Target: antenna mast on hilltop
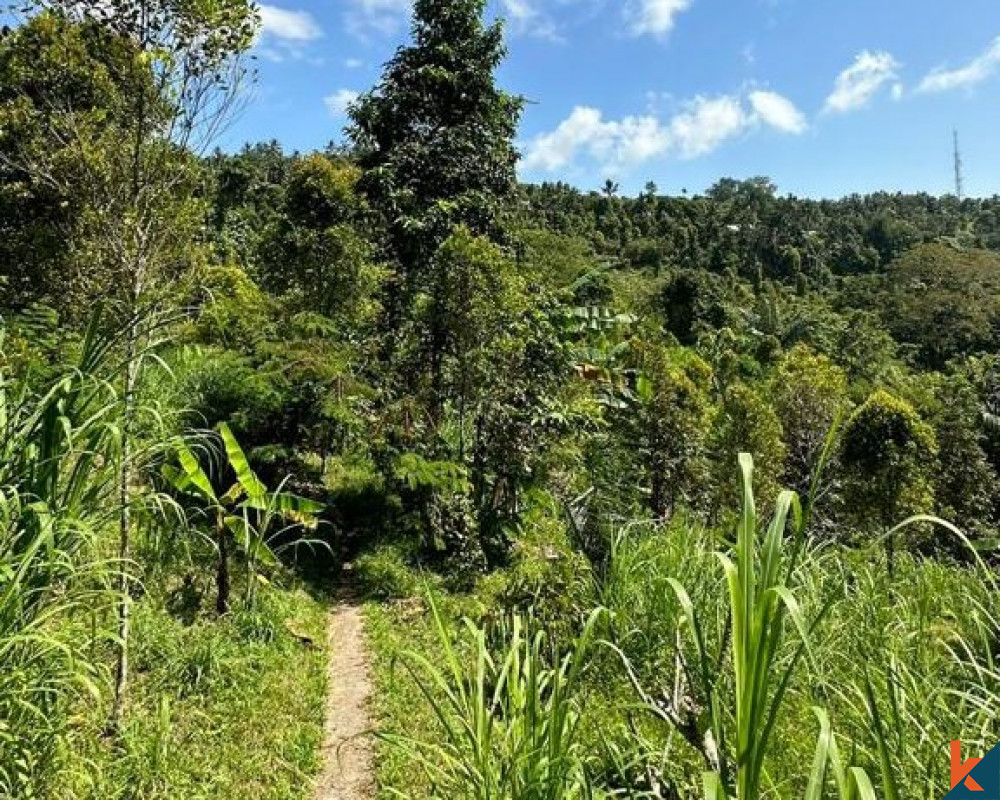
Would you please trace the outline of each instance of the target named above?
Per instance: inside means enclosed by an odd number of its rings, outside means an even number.
[[[959,143],[959,139],[957,130],[953,131],[954,139],[954,162],[955,180],[956,196],[960,203],[964,197],[964,187],[963,164]]]

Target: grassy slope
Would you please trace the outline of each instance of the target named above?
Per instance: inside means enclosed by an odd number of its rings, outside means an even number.
[[[188,626],[166,611],[162,604],[146,598],[135,606],[133,666],[135,676],[130,706],[119,747],[114,748],[99,738],[96,726],[88,737],[91,751],[80,756],[95,762],[74,772],[100,776],[92,786],[67,780],[63,797],[193,800],[242,797],[258,800],[299,800],[308,796],[309,779],[318,770],[325,691],[325,604],[293,585],[286,588],[271,587],[262,594],[256,612],[237,612],[225,620],[199,619]]]
[[[815,664],[801,666],[778,724],[777,741],[768,758],[777,798],[798,795],[816,742],[817,724],[810,708],[818,704],[827,707],[843,749],[880,781],[874,734],[862,700],[865,671],[871,676],[893,743],[893,773],[904,795],[935,797],[947,790],[947,741],[963,736],[971,751],[988,750],[996,725],[992,711],[993,677],[975,677],[953,660],[952,649],[987,652],[991,641],[983,617],[994,600],[975,571],[928,560],[901,558],[891,588],[874,552],[829,551],[824,560],[809,560],[796,594],[811,614],[830,590],[841,598],[814,637]],[[602,597],[626,632],[630,658],[649,689],[667,688],[672,684],[673,646],[679,610],[665,579],[674,575],[692,588],[698,605],[709,609],[719,601],[719,578],[704,538],[674,536],[639,536],[622,557],[615,583]],[[440,740],[432,711],[397,658],[406,651],[417,651],[435,664],[441,649],[423,603],[402,601],[368,603],[366,610],[375,662],[376,710],[383,731],[430,741]],[[591,755],[598,755],[597,740],[607,737],[629,750],[637,744],[629,719],[650,737],[644,759],[666,755],[665,770],[679,787],[695,796],[703,763],[687,744],[635,708],[635,697],[623,679],[620,666],[598,656],[582,704]],[[385,742],[378,749],[377,771],[384,799],[395,789],[414,799],[428,796],[413,764],[397,747]],[[484,608],[496,609],[497,596],[481,587],[476,595],[458,597],[435,591],[436,602],[446,617],[456,623],[463,614],[482,620]],[[897,689],[889,692],[884,678],[891,672]],[[967,702],[981,710],[972,714]],[[957,703],[956,694],[970,699]]]

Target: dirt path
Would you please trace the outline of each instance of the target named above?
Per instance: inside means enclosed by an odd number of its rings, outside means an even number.
[[[345,597],[333,608],[328,629],[328,641],[331,657],[328,669],[328,691],[323,755],[324,765],[315,787],[314,800],[363,800],[374,796],[374,782],[372,774],[372,740],[368,733],[372,727],[368,704],[371,691],[367,645],[360,603]]]

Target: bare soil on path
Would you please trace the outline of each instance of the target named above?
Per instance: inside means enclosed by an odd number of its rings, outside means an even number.
[[[314,800],[366,800],[375,796],[375,786],[372,771],[372,724],[369,706],[371,687],[368,652],[361,605],[356,599],[346,596],[340,598],[332,610],[327,634],[330,657],[324,743],[322,748],[323,768],[318,778],[313,795]]]

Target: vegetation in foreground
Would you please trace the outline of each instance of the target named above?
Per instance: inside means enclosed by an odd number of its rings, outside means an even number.
[[[136,674],[127,721],[113,744],[90,735],[91,748],[81,742],[75,754],[78,785],[64,789],[91,798],[215,798],[245,796],[270,800],[304,800],[310,796],[311,777],[318,771],[326,693],[325,650],[326,604],[291,584],[283,588],[278,581],[253,611],[241,611],[220,622],[208,617],[186,624],[154,599],[136,604],[133,665]],[[105,723],[99,706],[88,723],[99,726]]]
[[[825,202],[780,197],[767,179],[722,180],[701,196],[622,198],[611,180],[599,191],[517,184],[515,139],[522,102],[493,79],[504,54],[503,24],[484,21],[485,0],[415,0],[411,40],[386,65],[380,82],[353,105],[344,145],[288,156],[275,143],[210,154],[213,139],[239,105],[259,20],[246,0],[181,3],[165,0],[29,0],[0,42],[0,798],[304,797],[320,740],[322,600],[340,561],[353,559],[375,641],[384,734],[380,771],[385,794],[473,797],[940,798],[946,785],[948,740],[985,752],[997,737],[995,555],[1000,507],[1000,321],[998,201],[880,194]],[[930,513],[958,521],[964,534],[927,520]]]
[[[651,524],[620,530],[604,566],[576,563],[565,542],[550,541],[545,564],[529,552],[508,570],[482,581],[472,594],[455,595],[420,579],[390,547],[361,563],[372,588],[383,596],[416,594],[367,607],[376,655],[378,711],[383,733],[377,762],[383,797],[529,798],[786,797],[941,797],[950,789],[949,736],[960,737],[969,750],[988,750],[997,732],[993,663],[996,582],[984,563],[973,568],[904,556],[891,572],[883,553],[809,542],[803,535],[806,517],[793,494],[784,492],[769,523],[759,523],[750,486],[753,462],[744,456],[742,510],[733,539],[682,520],[668,527]],[[423,781],[414,781],[413,767],[422,768]]]

